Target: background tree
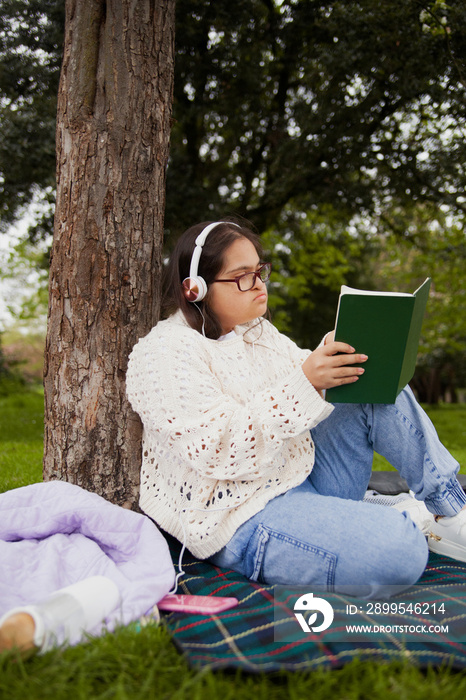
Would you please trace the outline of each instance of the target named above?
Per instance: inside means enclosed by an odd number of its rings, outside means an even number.
[[[63,48],[64,0],[2,0],[0,18],[0,231],[12,223],[32,200],[36,193],[43,201],[48,199],[53,205],[55,188],[55,129],[58,83]],[[52,217],[50,210],[45,210],[39,220],[44,219],[45,230],[51,234]]]
[[[448,399],[453,402],[458,400],[458,389],[466,386],[466,319],[464,311],[466,307],[466,236],[462,222],[432,205],[419,204],[407,209],[386,211],[379,221],[378,235],[383,237],[383,252],[368,264],[382,287],[413,292],[429,275],[434,279],[424,322],[417,368],[413,384],[421,401],[432,404]]]
[[[168,175],[166,225],[169,242],[187,226],[211,212],[213,217],[232,210],[250,218],[262,232],[278,221],[286,206],[304,212],[326,204],[345,215],[371,214],[394,202],[397,206],[414,200],[440,202],[465,215],[465,164],[466,6],[461,0],[385,0],[334,0],[325,4],[314,0],[242,0],[233,5],[227,0],[178,0],[174,114]],[[61,55],[63,0],[3,0],[0,24],[0,89],[2,97],[0,132],[9,138],[3,138],[0,173],[5,180],[13,163],[17,176],[3,187],[4,211],[15,213],[18,202],[27,201],[30,182],[43,186],[54,178],[52,158],[44,159],[42,150],[53,143],[54,98]],[[29,162],[40,163],[50,179],[41,179]],[[10,131],[18,113],[23,115],[16,132]]]
[[[391,202],[401,206],[413,200],[440,202],[465,214],[465,102],[466,6],[461,0],[445,3],[438,0],[386,0],[337,0],[327,3],[310,0],[276,2],[264,0],[232,3],[203,0],[179,0],[177,4],[177,56],[172,144],[167,186],[167,228],[175,234],[195,220],[205,219],[206,210],[215,218],[226,210],[237,211],[251,219],[261,232],[277,224],[286,207],[305,212],[327,204],[347,218],[357,213],[369,215]]]
[[[60,478],[105,495],[110,500],[132,507],[137,503],[140,461],[140,423],[128,404],[125,391],[125,373],[129,352],[138,338],[148,332],[158,318],[165,180],[171,112],[173,79],[174,0],[67,0],[64,51],[58,103],[57,154],[57,202],[51,263],[49,315],[44,370],[45,404],[45,439],[44,478]]]
[[[280,226],[263,233],[263,244],[270,253],[273,269],[273,274],[269,288],[269,306],[273,311],[274,324],[282,331],[290,335],[302,347],[315,348],[325,333],[333,328],[341,284],[359,285],[369,287],[373,281],[371,274],[373,270],[372,259],[374,247],[378,249],[378,240],[362,229],[356,237],[348,228],[348,224],[331,207],[327,206],[317,211],[312,211],[280,221]]]
[[[232,5],[229,0],[178,0],[174,118],[168,174],[165,226],[167,250],[185,227],[195,221],[235,212],[250,218],[270,244],[275,264],[273,284],[282,298],[276,320],[303,344],[312,344],[333,322],[337,290],[341,281],[360,286],[379,286],[378,267],[366,265],[367,255],[388,242],[383,224],[395,210],[413,213],[412,204],[444,206],[460,225],[465,216],[466,6],[461,0],[385,0],[333,0],[327,4],[312,0],[242,0]],[[51,159],[43,157],[43,149],[52,142],[51,127],[54,117],[54,93],[61,57],[63,0],[3,0],[0,24],[0,134],[9,136],[0,143],[0,201],[6,222],[10,221],[38,188],[53,198]],[[48,225],[47,216],[35,229],[34,236],[44,235]],[[403,239],[402,226],[393,234]],[[441,259],[448,268],[447,249]],[[307,320],[312,309],[313,328]]]

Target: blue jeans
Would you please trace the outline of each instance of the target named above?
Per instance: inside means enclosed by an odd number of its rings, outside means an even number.
[[[395,404],[337,404],[332,414],[311,431],[316,450],[314,467],[306,480],[300,485],[273,499],[258,513],[241,526],[227,545],[211,559],[217,565],[235,570],[253,580],[270,584],[311,586],[315,589],[352,594],[361,597],[388,597],[395,587],[400,591],[414,584],[424,571],[428,555],[426,538],[407,515],[385,506],[362,502],[370,479],[374,451],[384,456],[406,480],[418,499],[424,500],[431,513],[453,516],[466,504],[466,496],[456,477],[459,465],[441,443],[429,418],[416,401],[410,389],[406,388],[398,397]]]

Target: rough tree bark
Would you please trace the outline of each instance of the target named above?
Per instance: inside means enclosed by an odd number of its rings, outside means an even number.
[[[136,340],[147,333],[158,319],[165,183],[172,101],[174,53],[174,0],[67,0],[64,56],[59,92],[57,138],[57,201],[50,276],[50,295],[45,366],[45,432],[44,479],[68,480],[129,508],[136,506],[138,495],[141,427],[125,396],[125,374],[128,355]]]

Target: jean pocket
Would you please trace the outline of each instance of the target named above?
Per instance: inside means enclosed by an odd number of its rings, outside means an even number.
[[[336,554],[322,548],[260,525],[255,530],[249,541],[245,554],[245,573],[250,579],[267,584],[290,585],[314,585],[333,591],[337,558]]]

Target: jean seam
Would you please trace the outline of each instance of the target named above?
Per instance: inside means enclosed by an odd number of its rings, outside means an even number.
[[[259,536],[259,541],[255,557],[254,558],[254,568],[251,577],[252,580],[257,581],[262,579],[261,574],[264,555],[266,545],[269,540],[270,536],[268,529],[261,525],[258,526]]]

